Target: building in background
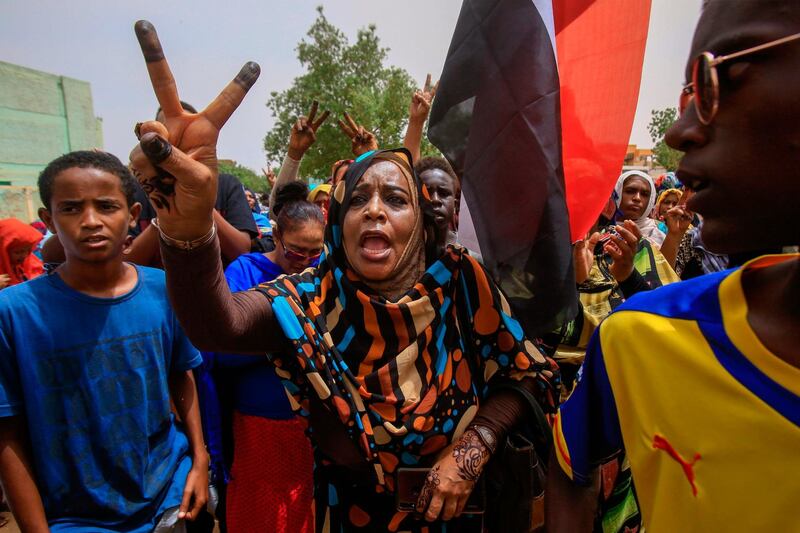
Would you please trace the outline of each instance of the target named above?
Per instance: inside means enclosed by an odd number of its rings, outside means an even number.
[[[94,115],[90,83],[43,72],[0,61],[0,218],[14,217],[29,222],[37,217],[36,211],[40,205],[36,181],[41,170],[54,158],[71,151],[83,149],[102,148],[102,120]]]
[[[652,149],[643,148],[639,148],[634,144],[629,144],[626,153],[624,161],[624,166],[648,171],[654,169],[654,157]]]

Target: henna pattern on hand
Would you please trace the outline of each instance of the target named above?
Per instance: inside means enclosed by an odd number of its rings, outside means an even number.
[[[147,178],[143,177],[140,171],[134,169],[133,173],[139,182],[142,188],[156,208],[170,212],[175,193],[175,177],[162,169],[157,168],[154,176]]]
[[[483,466],[488,459],[490,454],[488,449],[474,431],[468,430],[454,446],[452,454],[455,459],[458,470],[458,475],[463,479],[469,481],[477,481],[482,472]]]
[[[435,465],[431,470],[426,477],[426,481],[422,488],[417,504],[417,508],[420,512],[426,509],[432,498],[435,488],[439,486],[441,482],[439,475],[439,466]]]

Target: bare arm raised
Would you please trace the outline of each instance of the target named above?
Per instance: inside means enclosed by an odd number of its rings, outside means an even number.
[[[257,63],[247,63],[232,82],[199,114],[188,113],[182,109],[176,85],[154,27],[148,21],[138,21],[135,27],[155,93],[165,115],[164,124],[151,121],[136,126],[140,142],[132,151],[130,165],[156,210],[161,234],[161,250],[170,298],[175,311],[188,336],[197,347],[204,350],[261,353],[280,348],[283,338],[266,298],[256,293],[231,293],[224,278],[213,215],[217,186],[217,164],[216,145],[220,130],[241,102],[260,74]],[[165,244],[165,240],[173,241],[173,246]]]
[[[428,74],[423,89],[415,91],[409,105],[409,121],[404,139],[403,146],[409,150],[412,155],[414,163],[418,162],[421,157],[421,144],[425,122],[426,122],[438,87],[438,82],[432,86],[431,83],[431,74]]]
[[[299,117],[291,130],[288,151],[276,180],[271,189],[269,203],[270,213],[272,213],[277,190],[287,183],[298,179],[300,162],[306,152],[316,142],[316,132],[329,116],[330,112],[325,110],[319,118],[315,120],[319,104],[317,100],[313,100],[308,116]]]

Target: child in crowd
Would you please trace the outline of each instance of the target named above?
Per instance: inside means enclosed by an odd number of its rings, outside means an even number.
[[[13,218],[0,220],[0,289],[18,284],[38,276],[43,273],[43,262],[32,253],[42,239],[42,234],[33,227]]]
[[[208,467],[192,369],[201,363],[201,356],[185,337],[167,301],[164,272],[123,262],[122,251],[128,231],[142,207],[133,201],[134,177],[113,154],[80,150],[55,159],[41,173],[38,184],[44,207],[39,214],[64,245],[66,261],[52,273],[0,292],[0,477],[9,504],[22,531],[152,531],[163,515],[173,521],[195,518],[208,499]],[[185,427],[185,433],[177,428],[170,406],[170,397]]]

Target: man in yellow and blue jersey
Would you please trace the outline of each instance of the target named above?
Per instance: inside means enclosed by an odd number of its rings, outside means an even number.
[[[591,341],[575,392],[559,411],[554,428],[555,450],[548,482],[548,531],[590,532],[597,500],[597,466],[624,451],[629,460],[644,522],[648,532],[737,531],[800,531],[798,500],[800,493],[800,314],[800,255],[759,257],[739,269],[716,273],[634,296],[603,322]],[[693,40],[680,117],[667,134],[668,145],[685,152],[677,175],[694,193],[686,207],[704,216],[702,236],[708,248],[718,253],[736,253],[800,243],[800,42],[800,2],[707,0]]]

